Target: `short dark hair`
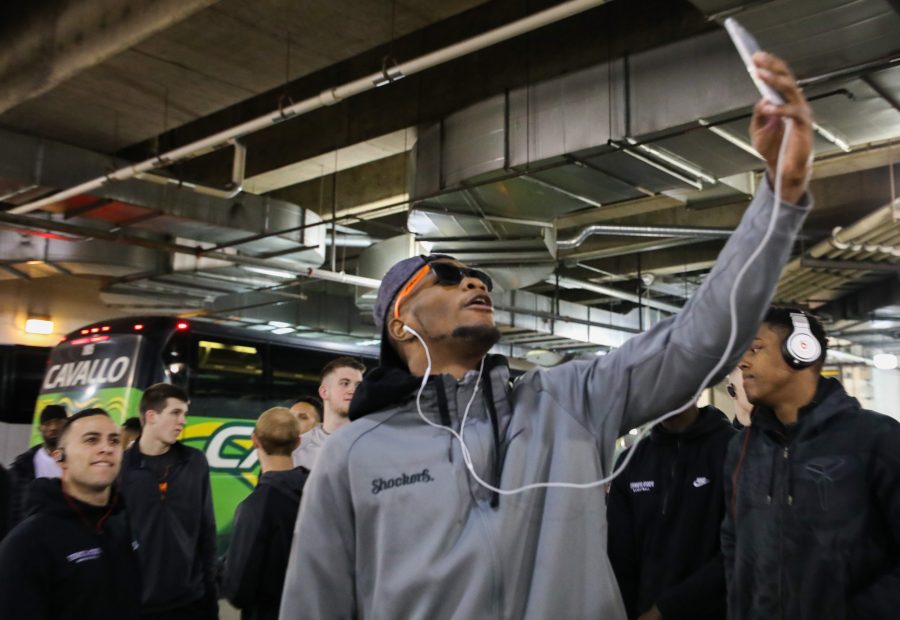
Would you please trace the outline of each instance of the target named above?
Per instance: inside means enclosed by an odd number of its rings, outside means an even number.
[[[348,367],[357,370],[363,374],[366,370],[365,365],[357,359],[351,357],[343,356],[344,357],[339,357],[331,361],[323,367],[320,377],[320,383],[324,381],[326,377],[341,368]]]
[[[44,407],[40,415],[40,423],[44,424],[52,420],[59,419],[63,420],[67,419],[67,412],[64,406],[57,404],[51,404]]]
[[[142,421],[148,410],[160,411],[164,409],[168,398],[175,398],[186,403],[190,401],[187,394],[182,388],[171,384],[163,383],[157,383],[147,388],[142,395],[139,408]]]
[[[301,396],[290,404],[289,408],[293,408],[295,405],[303,403],[311,405],[315,409],[317,417],[320,423],[322,420],[324,411],[322,401],[318,398],[314,396]]]
[[[798,308],[771,306],[764,317],[763,323],[768,325],[782,336],[782,341],[793,331],[794,327],[790,314],[801,314],[807,318],[810,326],[810,331],[821,347],[820,357],[811,365],[819,371],[825,363],[827,352],[827,336],[824,328],[819,320],[811,314]]]
[[[142,428],[141,421],[139,417],[131,417],[126,419],[122,425],[124,429],[136,432],[141,434]]]
[[[104,416],[111,418],[107,411],[101,408],[96,407],[84,409],[67,418],[65,423],[59,435],[58,444],[61,445],[71,426],[77,421],[88,417],[99,416]]]

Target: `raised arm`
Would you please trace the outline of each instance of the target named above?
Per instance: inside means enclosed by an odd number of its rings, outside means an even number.
[[[728,360],[720,369],[719,378],[733,367],[750,342],[771,299],[779,277],[809,207],[804,195],[810,175],[812,139],[810,110],[786,64],[772,55],[763,54],[755,56],[761,77],[785,95],[787,103],[779,109],[762,100],[754,107],[751,134],[754,146],[768,162],[768,174],[733,235],[726,244],[706,280],[677,315],[662,321],[646,332],[632,338],[612,354],[589,361],[566,364],[546,372],[542,385],[574,414],[589,417],[599,440],[610,446],[603,458],[611,460],[611,441],[624,432],[687,402],[718,362],[726,347],[731,326],[729,299],[737,275],[757,248],[762,245],[774,206],[771,183],[784,130],[783,118],[790,118],[793,125],[780,166],[783,185],[783,197],[772,234],[736,290],[737,336]]]

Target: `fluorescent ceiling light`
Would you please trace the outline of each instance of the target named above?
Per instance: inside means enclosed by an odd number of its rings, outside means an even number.
[[[890,320],[883,320],[875,319],[869,321],[870,327],[874,329],[887,329],[893,327],[895,322]],[[852,332],[847,332],[848,335],[852,335]]]
[[[54,324],[52,320],[34,319],[28,319],[25,324],[25,332],[31,334],[48,335],[53,333]]]
[[[289,323],[278,321],[269,321],[268,324],[276,328],[282,328],[289,327],[292,325]]]
[[[850,146],[845,141],[829,130],[816,123],[813,123],[814,130],[823,138],[832,143],[845,152],[850,152],[851,150]]]
[[[885,370],[892,370],[898,368],[898,359],[896,355],[887,353],[880,353],[873,356],[873,361],[875,368]]]
[[[716,184],[716,179],[702,171],[698,168],[686,163],[675,157],[669,155],[664,151],[645,145],[640,145],[639,148],[645,152],[688,173],[697,178],[710,184]]]
[[[763,157],[758,152],[750,143],[719,127],[711,125],[705,119],[700,119],[699,123],[711,132],[727,141],[735,146],[752,155],[757,159],[765,161]]]
[[[278,269],[272,269],[263,267],[249,266],[242,266],[245,270],[264,275],[268,275],[274,277],[289,279],[293,279],[297,277],[296,274],[286,271]]]
[[[291,333],[295,331],[296,330],[292,327],[283,327],[275,329],[270,333],[280,335]]]

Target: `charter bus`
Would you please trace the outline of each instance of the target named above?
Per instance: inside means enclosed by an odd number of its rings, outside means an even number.
[[[89,407],[102,407],[119,423],[139,414],[138,407],[144,388],[158,382],[168,382],[186,389],[190,399],[188,421],[179,440],[204,452],[209,463],[220,553],[226,548],[236,507],[256,485],[259,472],[257,457],[249,439],[257,416],[268,407],[291,404],[299,395],[316,395],[320,369],[333,358],[344,355],[354,356],[370,367],[376,365],[376,349],[357,345],[331,345],[326,341],[282,335],[240,327],[225,326],[209,320],[166,317],[141,317],[117,319],[88,325],[73,332],[51,350],[36,404],[32,430],[32,445],[41,441],[38,429],[40,411],[48,404],[62,404],[70,414]]]

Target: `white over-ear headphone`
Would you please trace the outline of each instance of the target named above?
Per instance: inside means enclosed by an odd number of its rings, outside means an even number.
[[[808,367],[821,357],[822,346],[812,333],[808,317],[800,312],[791,312],[790,316],[793,327],[792,331],[784,341],[783,354],[786,361],[792,368],[801,369]]]

